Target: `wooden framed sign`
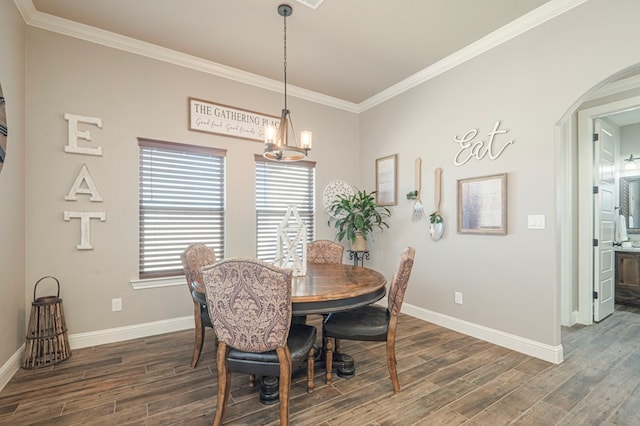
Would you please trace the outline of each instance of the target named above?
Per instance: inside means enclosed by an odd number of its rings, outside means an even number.
[[[279,126],[280,118],[276,116],[267,115],[252,111],[189,97],[189,130],[204,132],[245,139],[262,142],[264,141],[264,129],[266,125],[270,125]]]
[[[396,193],[397,183],[397,154],[396,154],[385,157],[376,159],[376,204],[379,206],[390,206],[397,205],[397,197]]]
[[[467,179],[458,179],[458,233],[487,234],[507,235],[507,173]]]

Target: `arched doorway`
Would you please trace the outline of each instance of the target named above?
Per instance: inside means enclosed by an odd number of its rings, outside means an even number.
[[[640,106],[640,63],[611,76],[594,87],[577,100],[556,125],[556,140],[558,148],[556,181],[559,194],[556,207],[559,220],[559,236],[558,240],[560,256],[557,263],[557,269],[560,285],[560,325],[593,324],[593,175],[593,153],[591,139],[593,132],[593,120]],[[578,117],[581,112],[584,124],[581,129]]]

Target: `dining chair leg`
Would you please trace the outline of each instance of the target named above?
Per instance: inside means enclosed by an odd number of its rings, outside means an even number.
[[[288,348],[286,347],[279,347],[276,349],[278,357],[280,369],[279,384],[280,419],[281,425],[284,426],[288,426],[289,422],[289,397],[291,381],[291,374],[292,362]]]
[[[327,337],[324,338],[325,356],[325,366],[326,364],[325,380],[326,384],[331,384],[332,380],[332,371],[333,365],[332,367],[333,357],[333,347],[335,339]]]
[[[339,351],[340,345],[340,340],[338,339],[334,339],[334,351],[337,352]],[[323,323],[328,320],[328,318],[332,315],[330,314],[323,314]]]
[[[313,393],[315,386],[314,379],[315,357],[315,350],[313,346],[308,354],[307,365],[307,393]]]
[[[229,347],[223,342],[219,342],[218,346],[217,357],[218,387],[216,411],[213,425],[216,426],[221,425],[228,399],[230,390],[231,375],[227,367],[227,359],[229,351]]]
[[[389,329],[387,334],[386,347],[386,354],[389,373],[395,393],[400,393],[400,386],[398,377],[397,372],[397,363],[395,351],[395,334],[396,332],[395,321],[397,321],[397,317],[392,317],[391,320],[392,324],[390,324]]]
[[[194,309],[195,331],[195,339],[193,353],[191,363],[191,368],[196,368],[203,346],[204,339],[205,327],[202,322],[201,309],[200,304],[194,301]]]

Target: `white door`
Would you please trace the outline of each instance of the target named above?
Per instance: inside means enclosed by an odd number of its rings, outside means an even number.
[[[593,229],[594,235],[593,259],[594,269],[593,277],[594,299],[594,321],[599,322],[614,312],[615,300],[614,269],[614,255],[613,244],[614,240],[615,170],[615,148],[617,141],[617,128],[613,126],[605,119],[597,119],[594,126],[596,133],[594,144],[594,202],[594,225]]]

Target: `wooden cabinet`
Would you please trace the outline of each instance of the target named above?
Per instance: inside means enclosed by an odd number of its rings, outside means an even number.
[[[631,305],[640,306],[640,252],[624,252],[618,251],[616,254],[616,268],[615,273],[616,281],[615,298],[617,303],[627,304]]]

